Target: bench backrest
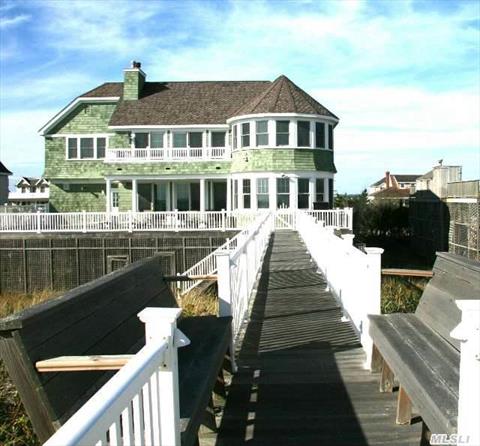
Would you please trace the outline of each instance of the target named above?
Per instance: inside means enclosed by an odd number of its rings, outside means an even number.
[[[461,342],[450,337],[450,332],[460,323],[461,313],[454,301],[460,299],[477,299],[480,294],[480,263],[455,254],[445,253],[438,253],[433,269],[433,277],[426,286],[415,313],[423,322],[440,335],[458,350]]]
[[[137,312],[146,307],[177,307],[177,302],[161,274],[161,257],[155,256],[140,261],[70,291],[61,297],[35,306],[0,321],[0,353],[9,373],[17,388],[35,430],[41,441],[45,440],[112,376],[114,372],[80,372],[38,373],[35,368],[35,361],[61,356],[134,353],[144,345],[144,326],[137,317]]]

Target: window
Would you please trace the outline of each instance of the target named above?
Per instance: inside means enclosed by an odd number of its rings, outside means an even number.
[[[32,186],[31,189],[30,193],[31,192],[32,193],[36,193],[37,192],[37,188],[34,186]]]
[[[80,138],[80,158],[84,159],[93,158],[94,156],[94,138]]]
[[[310,122],[308,121],[298,121],[297,124],[297,145],[300,147],[309,147],[310,145]]]
[[[315,147],[318,148],[325,148],[325,124],[321,122],[316,122],[315,125]]]
[[[297,197],[298,204],[298,208],[301,209],[305,209],[309,208],[309,179],[307,178],[299,178],[298,181],[298,199]]]
[[[190,207],[190,190],[189,183],[176,183],[176,208],[180,211],[188,211]]]
[[[233,149],[236,149],[238,147],[237,144],[237,125],[234,125],[233,128]]]
[[[243,208],[246,209],[250,209],[251,207],[251,186],[250,179],[244,179],[243,182]]]
[[[276,182],[277,184],[277,208],[288,208],[290,205],[289,195],[290,193],[290,181],[288,177],[283,178],[277,178]]]
[[[268,121],[264,120],[265,121],[257,121],[256,124],[256,145],[259,146],[264,146],[268,145]]]
[[[224,131],[214,131],[211,133],[212,147],[225,147],[225,140],[226,132]]]
[[[333,131],[333,126],[334,125],[330,124],[328,126],[328,148],[331,150],[335,149],[334,148]]]
[[[268,182],[269,182],[268,178],[261,178],[257,179],[257,207],[260,209],[265,208],[269,208],[269,186]]]
[[[164,134],[163,132],[161,132],[156,133],[151,133],[150,136],[150,145],[149,143],[150,148],[163,148],[164,144]]]
[[[116,190],[112,190],[112,208],[114,209],[118,209],[119,207],[119,192]]]
[[[185,132],[174,132],[173,135],[173,147],[176,148],[183,148],[187,147],[187,133]]]
[[[189,147],[195,148],[199,148],[202,147],[202,132],[189,132],[188,135],[188,139]]]
[[[148,133],[136,133],[135,136],[135,148],[143,149],[148,147],[148,143],[149,135]]]
[[[100,159],[101,158],[105,158],[106,144],[106,138],[102,137],[101,138],[97,138],[97,155],[96,157]]]
[[[249,147],[250,145],[250,123],[243,123],[241,126],[241,147]]]
[[[77,153],[78,142],[77,138],[68,138],[68,158],[70,159],[74,159],[78,158],[78,151]]]
[[[287,121],[276,121],[276,146],[282,146],[289,145],[289,127],[290,121],[286,120]]]
[[[233,180],[233,207],[234,209],[238,209],[238,180]]]
[[[40,188],[40,192],[43,193],[45,192],[45,186],[42,185]]]
[[[26,193],[27,191],[27,190],[26,186],[22,186],[21,189],[21,193]]]
[[[316,196],[315,201],[318,202],[323,202],[324,200],[324,179],[316,179]]]

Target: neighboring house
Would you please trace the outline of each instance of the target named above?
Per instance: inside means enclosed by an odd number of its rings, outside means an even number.
[[[50,183],[50,208],[57,211],[192,210],[306,208],[332,204],[334,184],[334,129],[340,119],[284,76],[272,81],[148,82],[139,62],[134,62],[131,68],[124,70],[124,81],[103,84],[76,98],[45,125],[39,132],[45,137],[46,160],[45,177]]]
[[[374,183],[369,187],[368,192],[369,199],[374,199],[376,193],[380,192],[387,189],[392,189],[405,191],[409,192],[411,188],[415,186],[415,181],[422,175],[408,174],[391,174],[387,170],[384,177]],[[403,196],[406,194],[402,194],[402,198]]]
[[[9,191],[9,187],[8,185],[9,181],[8,177],[13,174],[5,167],[5,166],[0,160],[0,205],[2,205],[6,203],[8,199]]]
[[[15,206],[28,206],[34,209],[39,209],[48,210],[49,194],[49,182],[44,178],[22,177],[20,181],[16,185],[16,190],[9,193],[8,200],[9,204]]]
[[[415,186],[414,191],[429,190],[438,197],[442,199],[447,197],[448,183],[461,181],[462,177],[462,170],[461,166],[445,166],[441,163],[428,172],[417,179],[414,186]]]

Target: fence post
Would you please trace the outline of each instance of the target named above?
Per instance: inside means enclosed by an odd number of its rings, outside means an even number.
[[[221,210],[222,220],[222,232],[225,232],[226,228],[226,213],[225,209],[223,209]]]
[[[219,304],[219,316],[233,316],[232,305],[231,280],[230,267],[230,252],[225,250],[226,251],[221,251],[215,254],[217,267],[217,280]],[[237,371],[237,367],[235,361],[235,345],[233,337],[233,334],[236,330],[236,323],[234,319],[232,322],[232,336],[230,346],[230,358],[233,373]]]
[[[478,425],[478,420],[480,417],[480,401],[478,397],[480,391],[480,300],[475,300],[456,300],[456,304],[462,313],[461,322],[450,334],[452,338],[457,339],[461,341],[460,352],[460,366],[458,410],[458,427],[457,432],[459,436],[459,444],[474,445],[480,444],[480,433]]]
[[[384,251],[382,248],[368,247],[365,250],[367,254],[367,271],[365,279],[366,287],[364,295],[365,299],[362,303],[363,310],[362,312],[363,316],[360,329],[361,335],[361,342],[366,354],[365,368],[370,369],[373,349],[373,342],[369,332],[369,323],[368,314],[381,314],[381,256]]]
[[[138,314],[139,319],[145,323],[146,340],[146,344],[167,340],[168,344],[168,348],[165,354],[165,360],[163,365],[158,373],[158,387],[159,395],[157,396],[160,406],[159,414],[160,422],[160,432],[161,444],[176,446],[180,444],[180,419],[179,402],[178,379],[178,362],[177,349],[175,343],[176,321],[182,310],[177,308],[146,308]]]
[[[87,231],[87,227],[86,212],[85,210],[82,210],[82,233],[86,233]]]
[[[40,212],[38,209],[36,214],[37,226],[37,233],[41,233],[41,219]]]

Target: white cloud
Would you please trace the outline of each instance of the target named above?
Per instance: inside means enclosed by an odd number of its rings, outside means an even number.
[[[25,22],[30,20],[31,17],[28,15],[22,14],[17,16],[9,17],[0,17],[0,29],[4,29],[13,27],[21,24]]]

